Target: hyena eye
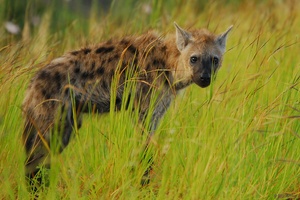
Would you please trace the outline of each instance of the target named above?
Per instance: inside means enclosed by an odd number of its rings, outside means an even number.
[[[215,57],[212,58],[213,65],[215,65],[215,66],[219,64],[219,58]]]
[[[191,58],[190,56],[190,62],[193,64],[197,62],[198,58],[196,56],[192,56]]]

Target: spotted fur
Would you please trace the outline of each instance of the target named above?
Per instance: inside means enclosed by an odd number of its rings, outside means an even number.
[[[134,102],[134,109],[139,111],[141,124],[148,114],[149,105],[153,94],[156,94],[154,110],[151,114],[150,135],[154,132],[159,121],[169,106],[176,92],[195,82],[199,87],[207,87],[210,83],[212,74],[220,67],[225,49],[226,37],[231,28],[221,35],[214,35],[205,29],[186,31],[175,24],[177,34],[163,36],[150,32],[137,36],[131,36],[120,39],[111,40],[92,46],[69,52],[61,57],[55,59],[36,73],[30,82],[23,105],[25,124],[23,136],[24,143],[27,154],[26,171],[29,175],[36,172],[38,165],[48,165],[50,161],[49,152],[51,147],[50,140],[54,125],[57,124],[58,129],[59,153],[63,150],[69,143],[74,128],[80,128],[81,122],[81,113],[88,111],[88,105],[100,114],[110,112],[111,104],[115,104],[115,109],[119,111],[122,105],[124,86],[129,80],[136,80],[136,86],[132,98]],[[118,83],[116,90],[116,102],[111,102],[112,81],[117,79]],[[131,76],[127,71],[132,70]]]

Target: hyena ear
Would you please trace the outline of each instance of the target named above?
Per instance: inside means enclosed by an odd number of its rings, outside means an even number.
[[[178,50],[181,51],[187,46],[189,42],[192,37],[191,33],[190,33],[186,31],[180,27],[178,26],[176,22],[174,22],[174,23],[176,30],[176,41]]]
[[[227,36],[228,34],[231,30],[233,26],[231,25],[226,31],[218,36],[217,35],[216,41],[219,46],[220,46],[222,53],[226,52],[225,51]]]

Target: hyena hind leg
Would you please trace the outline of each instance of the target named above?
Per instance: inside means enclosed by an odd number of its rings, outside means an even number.
[[[50,137],[50,143],[51,153],[54,154],[61,153],[68,145],[72,137],[74,131],[78,130],[81,126],[82,122],[81,114],[76,103],[71,103],[71,101],[70,101],[61,106],[60,112],[58,115],[58,121],[56,121]]]
[[[63,106],[66,108],[63,108],[62,113],[65,112],[65,120],[61,121],[60,122],[60,127],[63,127],[61,131],[59,131],[59,134],[61,134],[61,141],[60,152],[62,152],[64,148],[66,148],[69,143],[72,136],[72,133],[80,128],[82,124],[81,109],[79,109],[79,103],[77,102],[73,104],[74,103],[69,102],[67,106]]]
[[[68,103],[61,107],[61,115],[60,119],[57,123],[56,130],[52,130],[43,134],[43,136],[47,136],[42,140],[36,130],[32,124],[26,124],[25,129],[27,132],[27,138],[25,141],[25,146],[27,154],[27,159],[25,163],[26,172],[26,176],[33,190],[36,191],[38,186],[43,184],[45,179],[44,174],[41,169],[50,169],[50,151],[55,154],[56,153],[60,153],[66,148],[70,141],[74,129],[79,129],[81,126],[81,117],[77,117],[76,110],[73,104]]]

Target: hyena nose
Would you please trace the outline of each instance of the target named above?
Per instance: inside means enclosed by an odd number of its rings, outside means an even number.
[[[211,78],[209,74],[202,74],[200,78],[201,84],[203,86],[208,86],[210,84]]]

